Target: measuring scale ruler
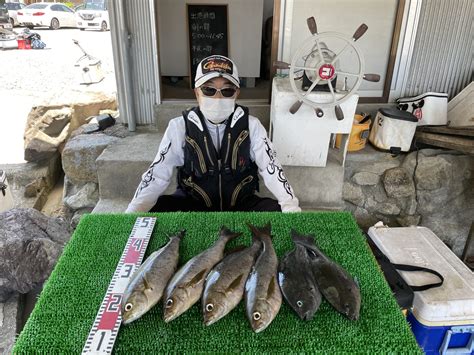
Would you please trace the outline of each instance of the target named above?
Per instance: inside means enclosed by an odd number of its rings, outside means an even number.
[[[138,217],[129,237],[123,252],[104,297],[83,349],[82,354],[110,354],[117,336],[122,320],[121,309],[122,297],[131,278],[141,264],[156,221],[156,217]]]

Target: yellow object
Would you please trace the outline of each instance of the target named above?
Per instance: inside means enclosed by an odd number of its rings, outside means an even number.
[[[360,150],[364,148],[368,138],[369,134],[369,128],[371,123],[371,119],[361,124],[359,123],[365,116],[357,114],[354,117],[354,121],[349,138],[348,151],[356,151]],[[341,134],[336,135],[335,147],[339,149],[341,144],[342,138]]]

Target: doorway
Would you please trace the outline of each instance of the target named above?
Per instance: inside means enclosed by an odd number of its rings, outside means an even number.
[[[193,41],[195,37],[203,38],[208,33],[212,32],[214,27],[227,36],[227,53],[211,52],[197,53],[202,57],[213,54],[227,54],[235,63],[238,69],[241,82],[241,91],[239,100],[268,104],[270,100],[272,78],[274,73],[271,63],[276,57],[278,41],[280,0],[234,0],[230,1],[216,0],[206,0],[204,5],[202,0],[157,0],[158,46],[159,50],[161,98],[162,102],[185,101],[193,101],[195,97],[192,87],[192,63],[196,56],[197,50],[212,47]],[[212,7],[224,6],[225,13],[213,22],[198,19],[198,15],[203,18],[211,17],[213,12]],[[209,12],[204,8],[209,6]],[[203,6],[201,11],[198,6]],[[201,32],[197,34],[192,31]]]

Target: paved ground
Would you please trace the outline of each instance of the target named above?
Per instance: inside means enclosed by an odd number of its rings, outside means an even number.
[[[78,91],[103,91],[109,93],[116,92],[110,32],[86,31],[81,31],[77,29],[62,29],[54,31],[47,29],[35,29],[47,46],[45,50],[16,50],[0,51],[0,163],[16,163],[23,162],[23,131],[27,116],[32,106],[53,99],[71,95]],[[73,43],[71,39],[77,39],[87,53],[101,60],[105,78],[101,83],[89,85],[80,85],[74,64],[83,54],[80,48]],[[22,28],[15,27],[15,32],[21,32]]]

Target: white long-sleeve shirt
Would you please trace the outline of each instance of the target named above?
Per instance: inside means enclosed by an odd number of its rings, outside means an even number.
[[[185,127],[185,122],[182,115],[171,120],[165,132],[157,154],[149,169],[142,175],[142,179],[132,200],[129,204],[126,213],[137,212],[146,212],[150,210],[169,185],[175,168],[184,165]],[[286,178],[282,168],[276,157],[276,153],[263,125],[256,117],[249,115],[250,157],[256,164],[266,186],[277,199],[283,212],[300,212],[299,202]],[[219,150],[226,125],[222,123],[217,125],[205,120],[214,145]]]

